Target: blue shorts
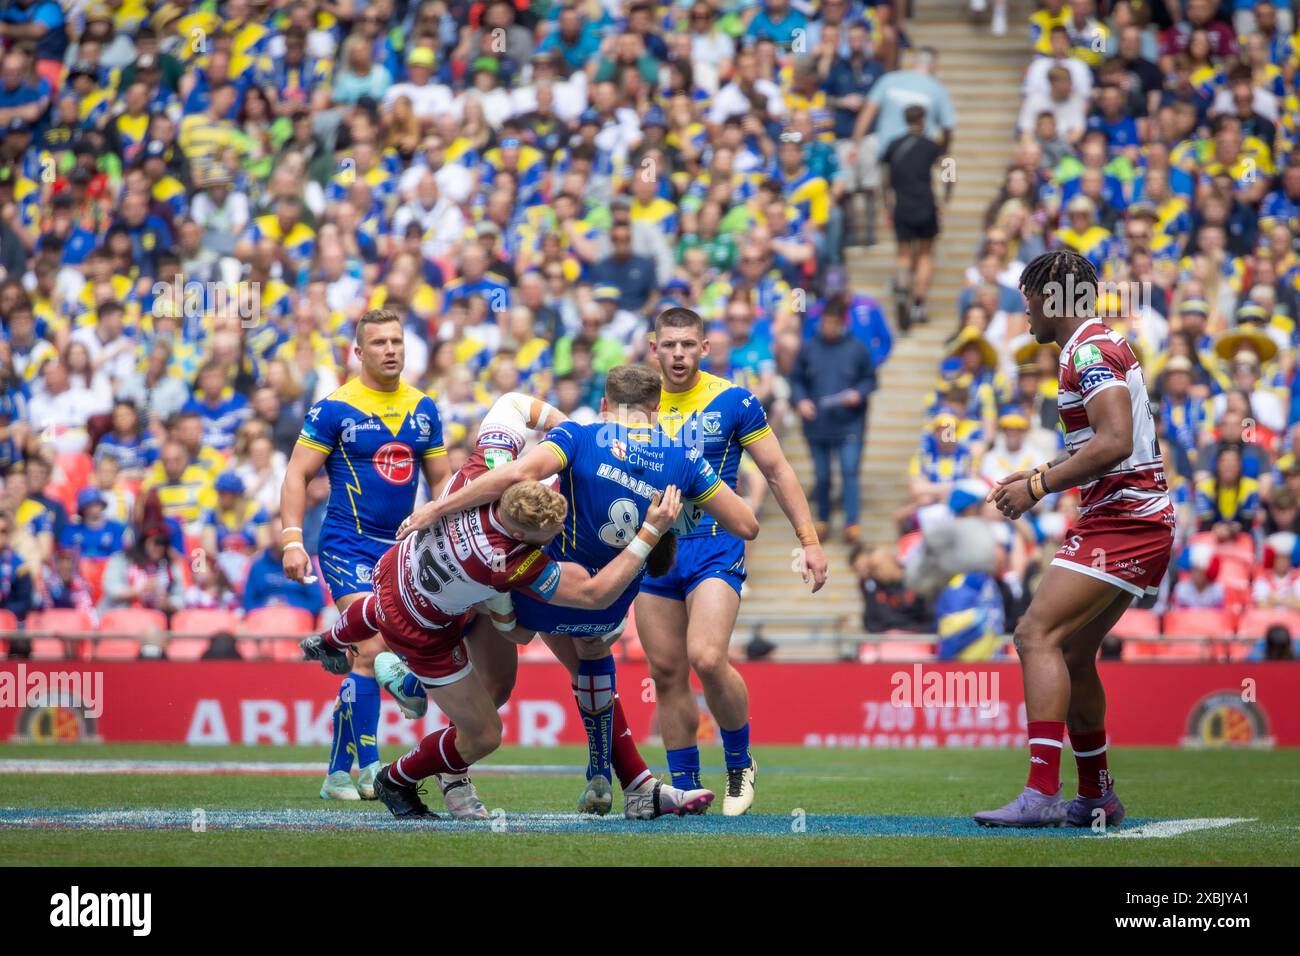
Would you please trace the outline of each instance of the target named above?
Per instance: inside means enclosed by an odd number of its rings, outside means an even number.
[[[515,614],[520,626],[540,633],[567,634],[582,638],[595,638],[613,631],[623,623],[632,602],[639,590],[638,581],[634,580],[620,597],[609,608],[602,610],[588,610],[551,604],[539,601],[521,592],[514,592],[512,596]],[[593,577],[599,569],[588,568]]]
[[[372,577],[374,565],[392,545],[354,534],[344,535],[328,531],[322,534],[319,544],[318,553],[321,569],[334,601],[348,594],[373,592]]]
[[[661,577],[646,577],[641,584],[642,592],[681,601],[702,582],[710,578],[718,578],[728,583],[739,594],[746,575],[744,560],[744,541],[733,534],[720,533],[679,539],[674,565],[667,574]]]

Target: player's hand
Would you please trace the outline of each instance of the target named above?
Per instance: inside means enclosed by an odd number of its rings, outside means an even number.
[[[652,526],[662,534],[667,532],[676,520],[681,510],[682,503],[680,490],[674,485],[669,485],[662,494],[655,493],[652,499],[643,524]]]
[[[286,577],[291,581],[303,583],[310,574],[311,567],[309,557],[305,551],[297,547],[285,549],[282,556],[282,567]]]
[[[798,412],[805,421],[813,421],[817,416],[817,408],[815,403],[809,399],[803,399],[798,402],[797,407]]]
[[[1031,470],[1020,470],[1004,477],[998,481],[996,486],[990,491],[986,497],[986,503],[995,501],[995,497],[1002,486],[1026,480],[1035,473]]]
[[[432,500],[417,508],[398,526],[397,538],[400,540],[417,531],[431,526],[441,517],[438,507],[438,502]]]
[[[1021,480],[1013,483],[1002,484],[993,491],[992,495],[994,503],[1002,514],[1012,520],[1018,519],[1024,513],[1032,509],[1037,502],[1030,493],[1028,480]]]
[[[828,563],[820,543],[803,547],[801,576],[805,584],[812,582],[811,593],[815,593],[823,587],[827,579],[828,569]]]

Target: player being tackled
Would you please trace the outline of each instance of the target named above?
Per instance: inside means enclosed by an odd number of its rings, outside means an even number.
[[[1065,249],[1038,256],[1020,277],[1032,334],[1039,343],[1056,342],[1060,347],[1058,404],[1065,438],[1065,454],[1032,470],[1006,475],[988,497],[1008,519],[1017,519],[1048,495],[1079,487],[1080,513],[1035,591],[1033,600],[1015,629],[1014,640],[1022,667],[1030,754],[1029,778],[1020,796],[1001,808],[975,814],[976,822],[986,826],[1018,827],[1116,825],[1125,814],[1108,771],[1105,723],[1106,698],[1096,665],[1100,643],[1136,597],[1155,594],[1168,566],[1174,533],[1174,518],[1142,369],[1127,341],[1092,314],[1098,285],[1095,271],[1087,259]],[[1078,769],[1078,794],[1067,806],[1060,793],[1060,762],[1067,728]]]
[[[622,365],[609,371],[599,421],[586,425],[566,421],[549,430],[537,448],[450,495],[417,510],[407,524],[419,528],[447,513],[487,504],[522,480],[545,480],[557,475],[559,492],[572,505],[562,531],[546,549],[551,559],[576,562],[594,573],[625,550],[656,487],[668,483],[680,487],[687,502],[739,537],[752,538],[759,528],[751,509],[721,480],[699,448],[670,437],[655,425],[660,393],[660,377],[652,368]],[[639,576],[609,608],[593,611],[557,608],[523,591],[513,595],[513,609],[521,630],[513,639],[524,642],[539,632],[573,676],[573,691],[588,735],[589,759],[580,810],[603,815],[612,805],[612,777],[617,775],[625,790],[625,815],[639,820],[659,814],[665,805],[695,813],[708,806],[714,794],[699,785],[667,788],[654,779],[637,752],[619,702],[612,645],[621,634],[628,610],[639,589]],[[485,427],[486,441],[502,444]],[[522,443],[509,442],[511,452]]]

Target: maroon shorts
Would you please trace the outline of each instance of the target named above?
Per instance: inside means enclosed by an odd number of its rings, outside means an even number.
[[[390,650],[404,660],[423,685],[436,686],[454,683],[469,674],[472,668],[464,642],[464,635],[472,614],[449,616],[430,606],[407,607],[399,590],[400,565],[398,561],[398,548],[392,548],[375,565],[373,577],[374,598],[380,625],[379,630]]]
[[[1172,508],[1148,518],[1119,515],[1086,515],[1067,531],[1065,539],[1053,558],[1052,564],[1062,566],[1109,583],[1139,597],[1156,593],[1169,565],[1174,535],[1174,517]]]

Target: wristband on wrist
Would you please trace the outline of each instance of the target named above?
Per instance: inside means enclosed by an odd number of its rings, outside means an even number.
[[[300,550],[306,553],[305,545],[300,541],[290,541],[282,544],[282,551],[295,550]]]
[[[628,550],[644,562],[649,556],[654,546],[638,534],[638,535],[628,546]]]
[[[662,532],[649,523],[645,523],[641,526],[640,531],[646,532],[652,535],[656,540],[662,536]]]
[[[794,529],[798,540],[803,547],[815,546],[820,544],[819,538],[815,526],[811,524],[805,524]]]
[[[1040,490],[1044,496],[1051,493],[1051,490],[1047,484],[1046,479],[1047,469],[1045,469],[1039,473],[1039,478]]]
[[[1041,500],[1044,496],[1042,489],[1042,474],[1037,472],[1029,478],[1027,484],[1030,497],[1036,502]]]

